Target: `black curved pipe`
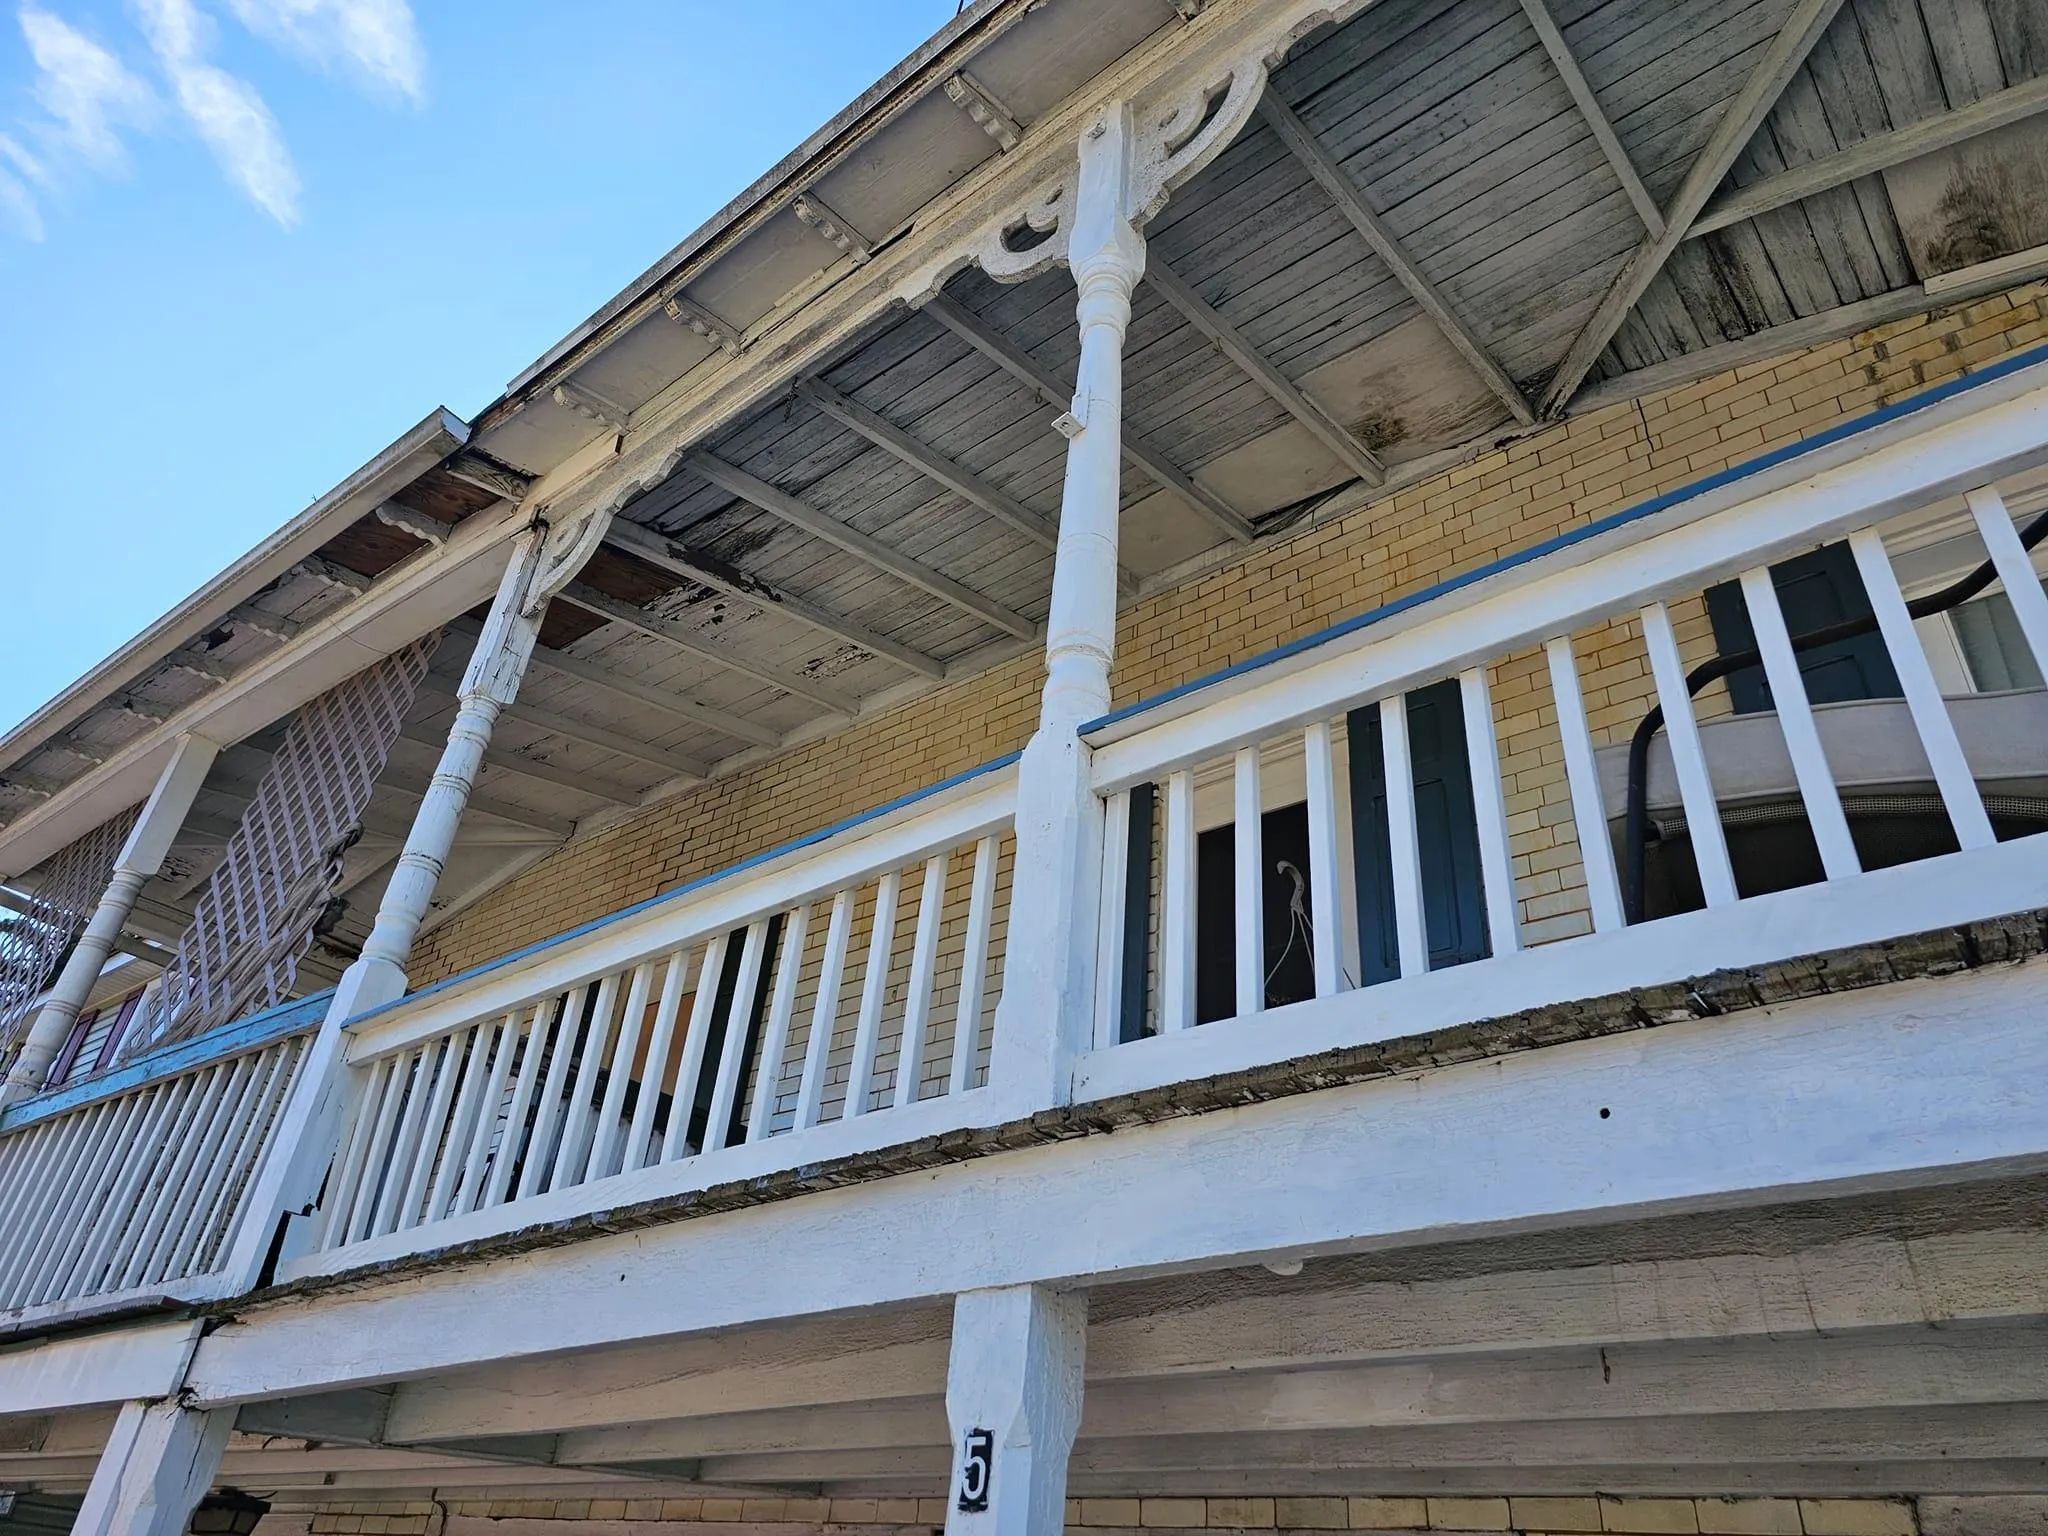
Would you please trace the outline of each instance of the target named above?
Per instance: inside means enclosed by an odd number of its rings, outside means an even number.
[[[1647,838],[1646,785],[1648,751],[1664,719],[1661,705],[1652,707],[1639,724],[1630,740],[1625,827],[1624,909],[1628,924],[1643,922]],[[1908,603],[1908,615],[1916,620],[1949,610],[1982,592],[1996,577],[1995,565],[1989,559],[1948,587]],[[1692,670],[1686,677],[1688,699],[1712,682],[1762,662],[1760,651],[1751,650],[1717,657]],[[1796,652],[1870,633],[1878,628],[1875,615],[1836,623],[1791,639]],[[2030,552],[2048,533],[2048,512],[2042,513],[2020,533],[2022,547]]]

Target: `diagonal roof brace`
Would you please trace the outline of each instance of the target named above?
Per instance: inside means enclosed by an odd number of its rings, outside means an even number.
[[[1630,257],[1567,352],[1542,400],[1543,414],[1558,415],[1568,404],[1628,315],[1688,233],[1692,225],[1838,11],[1843,0],[1799,0],[1789,17],[1725,110],[1705,147],[1697,154],[1667,212],[1664,233],[1647,239]]]
[[[1666,221],[1641,179],[1544,0],[1521,0],[1523,9],[1632,205],[1653,238],[1663,235]]]
[[[1340,211],[1477,374],[1524,426],[1534,423],[1534,413],[1526,397],[1448,300],[1408,255],[1404,247],[1370,207],[1353,179],[1282,99],[1269,88],[1261,102],[1261,111],[1269,126],[1334,201]]]

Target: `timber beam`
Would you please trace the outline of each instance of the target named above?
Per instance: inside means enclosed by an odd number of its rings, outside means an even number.
[[[771,663],[750,659],[728,648],[711,644],[684,625],[607,594],[581,581],[570,582],[558,598],[612,622],[623,624],[690,656],[813,703],[833,713],[850,717],[858,711],[858,701],[849,695]]]
[[[707,451],[697,450],[686,455],[685,464],[692,472],[739,499],[914,586],[1000,630],[1022,639],[1034,638],[1038,629],[1030,620],[957,581]]]
[[[2048,111],[2048,75],[1990,95],[1966,107],[1863,140],[1847,148],[1726,193],[1709,203],[1688,230],[1687,238],[1694,238],[1917,158]]]
[[[638,793],[593,777],[588,774],[532,759],[494,744],[483,751],[482,765],[519,777],[564,789],[616,805],[633,804],[639,799]],[[445,746],[447,733],[428,724],[413,722],[402,727],[399,736],[401,741],[438,752]]]
[[[533,663],[680,721],[720,732],[759,747],[778,746],[782,738],[772,728],[720,708],[624,676],[588,660],[558,649],[536,646]]]
[[[747,603],[765,612],[782,614],[836,640],[851,644],[933,680],[944,679],[944,664],[925,653],[892,640],[850,618],[827,611],[816,604],[667,537],[616,517],[606,536],[605,543],[663,571]]]
[[[1543,414],[1553,416],[1564,410],[1632,309],[1689,233],[1693,224],[1841,6],[1843,0],[1798,0],[1791,14],[1723,114],[1707,144],[1694,159],[1667,213],[1663,233],[1649,238],[1630,256],[1568,351],[1543,398]]]
[[[1544,0],[1520,0],[1525,13],[1623,189],[1652,238],[1661,237],[1665,229],[1665,218],[1641,179],[1585,75]]]
[[[502,717],[542,731],[584,743],[661,770],[676,778],[703,780],[708,776],[708,766],[697,760],[591,723],[565,716],[517,700],[502,711]],[[453,700],[457,695],[455,679],[430,671],[421,686],[421,692],[430,692],[437,698]]]
[[[1070,409],[1072,392],[1015,342],[948,297],[940,294],[926,303],[923,311],[1030,389],[1054,412],[1064,414]],[[1198,484],[1148,443],[1126,429],[1120,442],[1122,456],[1208,521],[1234,543],[1250,543],[1256,535],[1250,522],[1214,492]]]
[[[1360,478],[1373,485],[1385,482],[1385,465],[1371,449],[1296,386],[1233,325],[1178,276],[1155,251],[1148,258],[1144,279],[1182,316]]]
[[[1369,204],[1357,183],[1282,99],[1269,88],[1261,102],[1261,115],[1398,281],[1480,378],[1505,404],[1518,422],[1532,424],[1535,416],[1525,396],[1448,299],[1423,272]]]

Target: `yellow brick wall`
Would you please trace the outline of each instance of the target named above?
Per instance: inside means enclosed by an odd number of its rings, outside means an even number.
[[[1118,705],[1141,699],[1913,394],[2048,338],[2048,285],[2035,284],[1768,362],[1753,364],[1645,400],[1589,412],[1395,492],[1348,516],[1252,551],[1235,564],[1137,605],[1120,617],[1114,693]],[[1034,655],[688,793],[552,856],[425,940],[411,970],[421,984],[465,969],[1021,747],[1034,721],[1041,664]],[[1520,895],[1531,942],[1584,931],[1585,906],[1543,658],[1538,652],[1497,666],[1494,681]],[[1654,695],[1637,624],[1632,620],[1576,637],[1591,721],[1601,744],[1625,739]],[[1712,651],[1703,606],[1696,598],[1672,610],[1688,660]],[[1703,695],[1705,714],[1724,706]]]
[[[1086,1498],[1067,1501],[1066,1524],[1070,1530],[1440,1531],[1537,1533],[1553,1536],[1916,1536],[1920,1528],[1913,1502],[1905,1499],[1647,1498],[1586,1495],[1582,1497],[1252,1497]],[[829,1527],[940,1528],[946,1520],[943,1498],[648,1498],[554,1501],[529,1498],[424,1500],[400,1504],[338,1504],[318,1508],[310,1516],[310,1536],[438,1536],[450,1519],[719,1524],[811,1523]]]

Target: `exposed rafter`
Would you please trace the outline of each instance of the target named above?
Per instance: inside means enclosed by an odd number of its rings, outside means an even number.
[[[426,514],[391,502],[379,504],[375,511],[376,520],[436,548],[446,543],[450,530],[449,526]]]
[[[688,724],[704,727],[760,747],[779,746],[781,736],[769,727],[733,713],[618,674],[591,661],[549,647],[535,647],[533,664],[598,688]]]
[[[833,713],[851,716],[857,712],[859,702],[847,694],[770,663],[750,659],[725,646],[713,644],[686,626],[646,610],[578,581],[568,584],[558,598],[608,620],[625,625],[696,658],[794,696],[804,698]]]
[[[572,819],[536,811],[472,791],[465,803],[468,811],[545,832],[565,841],[573,833],[575,824]],[[431,775],[414,773],[388,762],[378,781],[379,790],[387,790],[413,800],[423,799]]]
[[[1645,241],[1630,257],[1571,346],[1543,398],[1543,414],[1555,415],[1569,402],[1627,316],[1689,231],[1691,226],[1841,6],[1844,0],[1801,0],[1723,114],[1707,144],[1695,158],[1667,213],[1664,232]]]
[[[1385,481],[1385,466],[1377,454],[1284,376],[1239,330],[1188,286],[1155,251],[1147,259],[1145,279],[1165,300],[1337,457],[1361,478],[1373,485]]]
[[[772,613],[784,615],[834,639],[852,644],[935,681],[945,676],[944,664],[931,656],[894,641],[849,618],[834,614],[815,604],[675,541],[620,518],[613,521],[605,543],[671,574],[718,591]]]
[[[1408,255],[1404,247],[1370,207],[1356,183],[1285,102],[1269,88],[1261,102],[1261,112],[1269,126],[1322,187],[1341,212],[1476,373],[1505,404],[1518,421],[1526,425],[1534,421],[1534,412],[1520,389],[1450,303]],[[1158,262],[1148,263],[1148,278],[1157,281]]]
[[[684,463],[692,472],[754,506],[897,577],[973,615],[989,625],[1021,638],[1031,638],[1037,631],[1031,621],[962,584],[712,454],[701,450],[690,453]]]
[[[592,777],[588,774],[533,760],[496,745],[484,749],[483,765],[514,775],[615,804],[631,804],[638,798],[637,793]],[[401,728],[400,739],[413,745],[437,751],[445,745],[446,732],[416,721]]]
[[[1019,345],[952,300],[940,294],[926,303],[925,312],[1032,390],[1053,412],[1066,413],[1071,403],[1072,388],[1063,385]],[[1248,544],[1255,536],[1251,523],[1214,492],[1196,483],[1142,438],[1126,429],[1121,442],[1123,456],[1235,542]]]
[[[1712,200],[1692,224],[1687,238],[1696,237],[2017,122],[2048,111],[2048,75],[1990,95],[1966,107],[1862,140],[1846,149],[1765,178]]]
[[[1665,219],[1633,165],[1544,0],[1520,0],[1524,10],[1600,148],[1652,238],[1663,235]]]

